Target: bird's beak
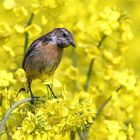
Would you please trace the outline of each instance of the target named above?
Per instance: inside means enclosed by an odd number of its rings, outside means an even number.
[[[72,41],[68,42],[74,47],[76,47],[75,43]]]

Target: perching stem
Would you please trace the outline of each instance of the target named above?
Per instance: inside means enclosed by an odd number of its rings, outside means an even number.
[[[15,108],[24,103],[32,101],[32,98],[28,98],[18,101],[11,106],[11,108],[9,108],[1,121],[0,126],[0,138],[1,140],[1,136],[5,125],[7,120],[9,117],[11,113]],[[38,97],[34,99],[38,100],[44,100],[40,97],[41,98],[39,98]]]

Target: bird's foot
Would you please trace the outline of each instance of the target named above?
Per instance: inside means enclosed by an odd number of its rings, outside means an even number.
[[[41,98],[38,96],[31,96],[31,100],[30,103],[33,104],[34,104],[34,103],[37,98]]]

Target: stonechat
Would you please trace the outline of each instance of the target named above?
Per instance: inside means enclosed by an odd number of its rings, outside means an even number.
[[[23,60],[22,66],[26,73],[27,81],[28,81],[28,85],[32,100],[34,101],[34,97],[31,88],[31,83],[33,79],[40,79],[45,75],[52,75],[55,71],[59,65],[61,61],[64,48],[65,48],[71,45],[74,47],[75,47],[74,39],[72,34],[71,33],[71,32],[64,28],[55,28],[50,32],[40,37],[34,41],[32,43],[27,51]],[[54,97],[56,97],[55,96],[50,86],[48,84],[48,86],[52,93]]]

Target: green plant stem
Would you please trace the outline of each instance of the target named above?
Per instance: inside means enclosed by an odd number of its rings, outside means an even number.
[[[90,62],[89,67],[87,74],[87,77],[84,88],[85,91],[88,91],[90,81],[93,69],[93,67],[95,59],[93,57]],[[87,139],[88,131],[88,130],[84,133],[79,132],[79,134],[80,140],[86,140]],[[98,43],[97,48],[100,48],[101,47],[103,42],[107,36],[105,35],[104,34],[101,38],[101,39]],[[108,100],[103,103],[101,107],[97,113],[98,116],[100,113],[106,105],[110,100],[109,98]]]
[[[4,116],[0,124],[0,138],[1,140],[1,136],[5,125],[7,120],[9,117],[11,113],[15,108],[24,103],[29,102],[33,99],[31,98],[28,98],[18,101],[11,106],[7,111]],[[35,100],[43,100],[42,97],[36,97]]]
[[[29,26],[30,25],[31,25],[34,15],[32,12],[31,15],[25,27]]]
[[[28,32],[23,33],[25,34],[24,48],[24,54],[25,54],[28,46],[29,40],[29,36]],[[31,15],[26,25],[24,26],[26,27],[30,25],[31,25],[34,15],[32,12]]]
[[[102,104],[99,108],[96,114],[96,117],[92,119],[95,120],[99,117],[99,116],[103,110],[111,100],[112,99],[112,95],[108,97]],[[87,140],[88,136],[88,134],[89,128],[93,125],[91,124],[88,129],[85,133],[78,131],[78,132],[80,139],[81,140]],[[116,92],[119,92],[123,87],[121,84],[116,90]]]
[[[84,90],[87,91],[88,91],[90,81],[93,69],[93,67],[95,59],[93,57],[90,62],[89,67],[87,74],[87,78],[84,86]],[[88,132],[89,128],[85,133],[82,132],[78,132],[80,139],[81,140],[86,140],[88,135]],[[103,42],[107,36],[105,35],[104,34],[101,38],[101,39],[98,43],[97,48],[100,48],[101,47]],[[107,102],[103,103],[103,104],[97,113],[98,115],[100,113],[109,101],[107,99]]]
[[[24,56],[25,54],[28,46],[29,40],[29,35],[26,31],[24,34],[25,34],[25,38],[24,47]]]
[[[88,72],[87,73],[87,77],[84,88],[85,91],[88,91],[90,79],[92,74],[92,72],[94,61],[96,59],[92,58],[90,62]],[[105,35],[104,34],[101,38],[101,39],[98,44],[97,47],[98,48],[100,48],[103,42],[107,36]]]
[[[3,98],[1,93],[0,98],[0,107],[2,104],[2,98]]]
[[[96,118],[99,116],[102,111],[106,106],[112,98],[112,95],[108,97],[103,103],[98,110],[98,112],[96,114]],[[116,90],[116,92],[119,92],[123,87],[121,84]]]
[[[88,136],[88,129],[86,132],[78,131],[78,134],[80,138],[80,140],[87,140]]]
[[[92,72],[93,62],[94,64],[94,59],[91,59],[88,71],[87,76],[87,77],[85,84],[85,88],[84,86],[85,91],[87,91],[89,87],[89,84]]]
[[[100,48],[103,42],[107,36],[105,35],[104,34],[101,38],[101,39],[98,44],[97,47],[98,48]]]
[[[0,127],[0,138],[3,131],[5,124],[11,113],[16,107],[24,103],[31,101],[31,98],[27,98],[22,100],[21,100],[12,105],[11,108],[8,109],[1,122]]]
[[[96,119],[97,118],[105,107],[109,102],[111,100],[112,96],[109,96],[103,103],[99,109],[96,115]]]
[[[5,124],[5,127],[7,135],[8,140],[12,140],[11,135],[10,136],[8,128]]]
[[[75,140],[75,131],[71,130],[70,133],[70,140]]]
[[[98,119],[97,118],[106,106],[109,102],[111,100],[112,96],[108,96],[110,97],[106,99],[103,103],[98,110],[96,114],[96,117],[92,119],[94,120]],[[88,139],[88,135],[89,129],[92,125],[91,123],[90,125],[86,132],[84,132],[78,131],[78,132],[80,139],[81,140],[87,140]]]

